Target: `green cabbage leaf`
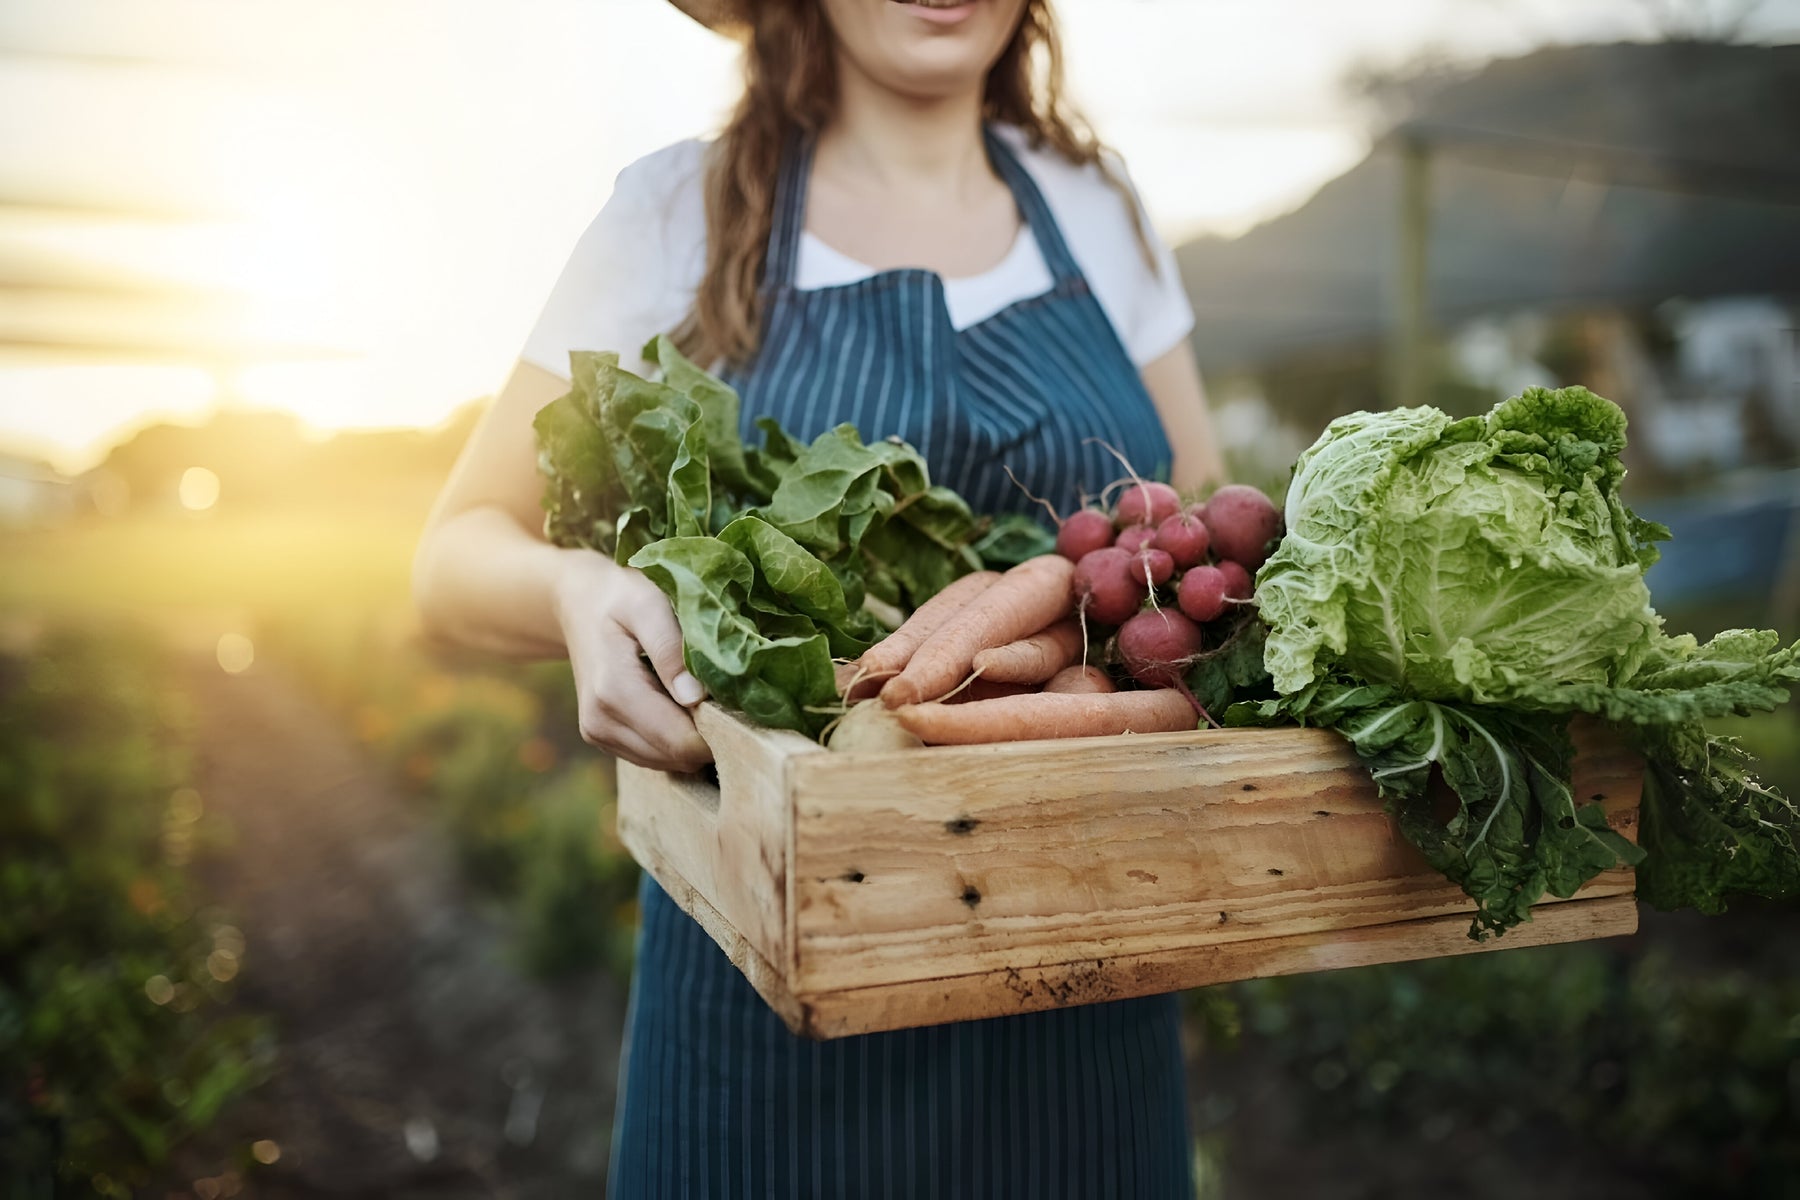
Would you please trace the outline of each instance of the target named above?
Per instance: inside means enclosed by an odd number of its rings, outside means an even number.
[[[1257,575],[1257,603],[1268,630],[1263,659],[1279,696],[1230,708],[1227,724],[1304,723],[1337,729],[1355,746],[1406,838],[1476,900],[1472,937],[1501,933],[1523,921],[1544,893],[1566,897],[1600,871],[1621,863],[1637,867],[1639,895],[1659,907],[1721,912],[1728,894],[1800,897],[1800,809],[1756,780],[1747,754],[1705,731],[1705,719],[1774,708],[1800,678],[1800,650],[1767,631],[1729,630],[1705,644],[1664,633],[1643,578],[1668,530],[1633,515],[1620,499],[1626,422],[1617,406],[1579,387],[1528,391],[1483,416],[1454,420],[1431,407],[1349,415],[1334,422],[1297,463],[1286,501],[1287,536]],[[1647,767],[1638,847],[1608,829],[1598,806],[1571,795],[1568,721],[1579,713],[1606,720],[1644,755]],[[1457,793],[1459,809],[1447,823],[1438,819],[1425,793],[1434,771]]]

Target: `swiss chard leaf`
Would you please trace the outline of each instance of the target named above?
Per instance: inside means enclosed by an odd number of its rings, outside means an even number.
[[[765,481],[751,472],[739,431],[740,401],[734,389],[689,361],[666,335],[659,335],[644,348],[643,357],[660,368],[665,383],[691,398],[702,411],[712,472],[723,489],[736,495],[744,503],[766,503],[774,487],[762,487]]]
[[[1056,544],[1056,535],[1030,516],[1013,512],[996,518],[988,529],[973,544],[974,551],[987,569],[1004,570],[1034,557],[1053,552]]]
[[[614,521],[625,506],[625,493],[611,467],[611,450],[599,419],[599,391],[603,380],[610,386],[611,375],[602,369],[616,362],[616,355],[571,354],[572,390],[540,410],[534,418],[539,470],[545,481],[542,504],[546,514],[545,537],[556,544],[582,546],[607,553],[613,545]]]
[[[707,537],[664,538],[643,548],[629,560],[670,597],[683,633],[685,665],[721,703],[741,711],[760,724],[818,735],[830,715],[819,710],[837,703],[836,683],[826,636],[818,632],[803,633],[812,626],[796,613],[788,618],[787,636],[769,637],[750,614],[749,600],[757,579],[751,560],[722,539]]]
[[[857,546],[873,521],[893,510],[894,497],[881,487],[882,457],[863,445],[852,426],[843,425],[821,435],[798,456],[781,480],[768,505],[758,510],[762,517],[824,558]]]
[[[841,582],[831,569],[803,546],[759,517],[746,515],[735,520],[718,535],[720,541],[737,549],[755,566],[758,585],[774,595],[781,608],[795,611],[814,622],[826,633],[833,654],[852,658],[868,649],[876,632],[868,615],[849,607]]]

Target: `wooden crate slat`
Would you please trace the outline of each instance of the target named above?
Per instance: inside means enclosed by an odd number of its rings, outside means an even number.
[[[1631,896],[1576,900],[1535,910],[1532,921],[1480,944],[1468,938],[1468,913],[1345,931],[1208,947],[1199,952],[1179,951],[1032,968],[816,994],[787,1007],[800,1013],[794,1031],[823,1039],[939,1023],[947,1019],[980,1019],[1258,978],[1628,935],[1637,929],[1636,900]]]
[[[636,858],[710,934],[791,1027],[826,1037],[1298,971],[1610,935],[1636,923],[1630,870],[1604,872],[1568,902],[1545,898],[1531,923],[1481,947],[1465,938],[1471,903],[1400,838],[1355,755],[1337,735],[1316,729],[1225,730],[848,755],[828,753],[798,735],[760,729],[708,703],[695,716],[718,761],[718,786],[619,764],[619,834]],[[1600,799],[1614,828],[1635,839],[1642,762],[1597,726],[1576,728],[1575,796]]]
[[[1071,742],[1020,743],[884,756],[894,769],[877,770],[829,753],[795,763],[796,988],[809,992],[900,982],[914,974],[921,957],[952,974],[1340,930],[1468,910],[1469,900],[1400,837],[1359,760],[1335,734],[1316,730],[1246,730]],[[1639,783],[1629,756],[1594,756],[1578,781],[1604,801],[1628,833],[1633,830]],[[1587,895],[1619,894],[1634,887],[1630,871],[1614,871],[1591,882]]]

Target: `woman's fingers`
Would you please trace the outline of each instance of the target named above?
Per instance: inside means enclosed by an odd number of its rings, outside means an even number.
[[[712,760],[711,752],[695,729],[691,713],[670,696],[691,704],[704,697],[704,689],[684,669],[679,625],[665,595],[638,571],[619,568],[599,554],[573,558],[559,593],[558,613],[575,678],[581,735],[588,743],[641,766],[674,771],[692,771]],[[648,670],[640,654],[651,661]]]
[[[712,759],[711,752],[694,727],[692,714],[669,699],[638,657],[638,644],[629,634],[619,631],[601,637],[591,656],[583,654],[575,669],[582,736],[591,743],[645,767],[691,772]]]
[[[681,705],[690,707],[705,698],[705,688],[685,667],[682,635],[672,608],[662,593],[652,585],[645,583],[641,589],[642,595],[618,615],[619,622],[636,640],[666,692]]]

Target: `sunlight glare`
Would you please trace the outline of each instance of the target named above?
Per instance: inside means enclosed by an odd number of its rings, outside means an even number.
[[[253,665],[255,656],[253,644],[249,638],[241,634],[227,632],[218,639],[216,654],[219,665],[227,674],[240,674],[246,671]]]
[[[178,486],[179,499],[183,507],[193,512],[200,512],[213,508],[219,497],[221,484],[218,475],[208,468],[195,466],[185,469]]]

